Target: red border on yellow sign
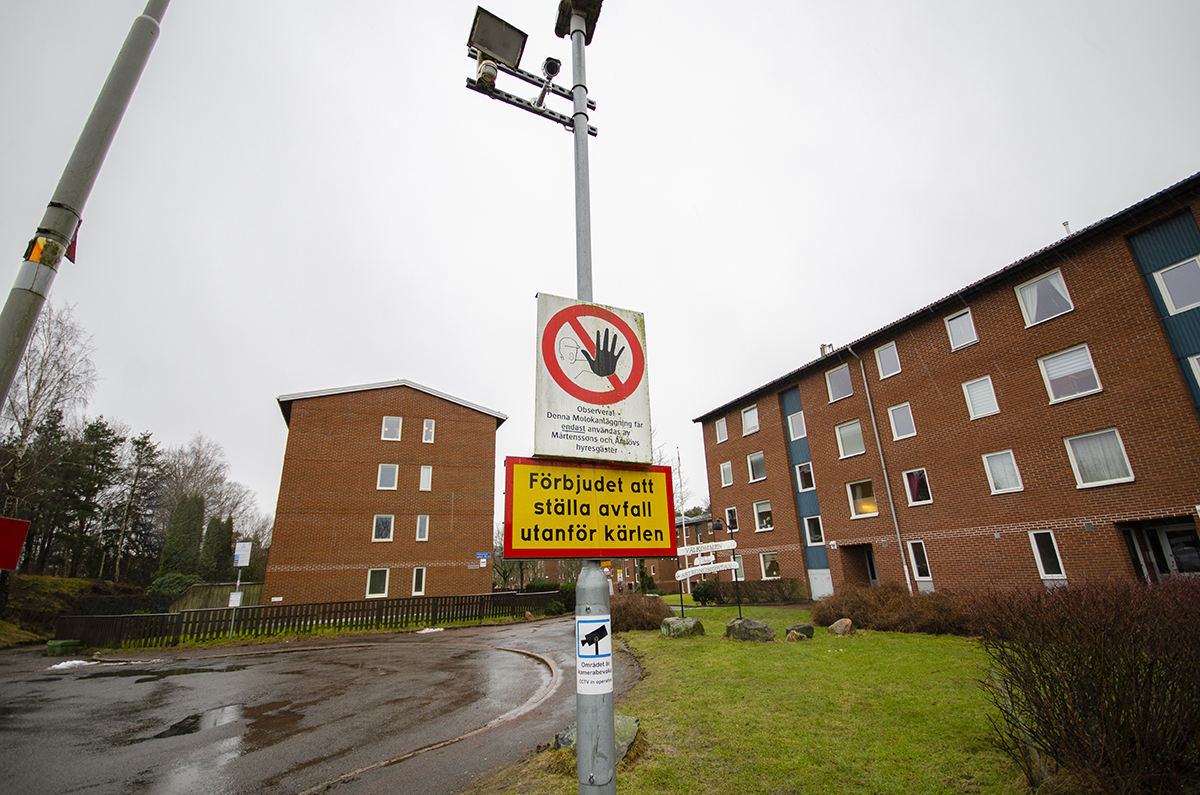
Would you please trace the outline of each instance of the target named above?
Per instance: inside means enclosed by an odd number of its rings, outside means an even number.
[[[638,466],[546,458],[522,458],[506,457],[504,541],[505,557],[515,559],[607,558],[620,557],[674,557],[676,553],[675,522],[671,470],[669,466]],[[548,479],[550,488],[542,486]]]

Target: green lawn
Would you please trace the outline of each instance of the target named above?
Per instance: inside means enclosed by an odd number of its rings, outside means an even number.
[[[785,626],[807,622],[808,611],[751,606],[743,608],[744,616],[768,622],[777,632],[777,642],[765,644],[738,643],[722,639],[725,622],[738,615],[736,607],[688,611],[705,624],[705,637],[669,641],[656,632],[632,632],[617,635],[641,661],[645,678],[616,709],[641,719],[640,757],[618,769],[618,793],[805,793],[868,795],[899,793],[984,793],[1012,795],[1023,792],[1019,769],[988,743],[987,701],[975,683],[983,657],[974,641],[962,638],[861,631],[850,637],[837,637],[818,627],[813,641],[782,643]],[[575,793],[575,777],[548,772],[564,767],[562,758],[508,772],[508,788],[496,782],[480,791]]]

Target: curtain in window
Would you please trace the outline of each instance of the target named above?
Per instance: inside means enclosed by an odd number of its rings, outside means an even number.
[[[1070,443],[1080,474],[1080,478],[1083,483],[1096,483],[1131,478],[1131,474],[1116,431],[1109,431],[1103,433],[1072,439]]]
[[[930,501],[931,497],[926,478],[926,474],[925,470],[916,470],[905,473],[910,502],[925,502]]]
[[[1031,323],[1037,323],[1073,309],[1060,275],[1054,274],[1021,288],[1021,295],[1026,307]]]
[[[1054,398],[1060,398],[1094,390],[1099,388],[1087,346],[1042,359]]]
[[[988,456],[987,461],[995,491],[999,491],[1020,488],[1020,483],[1014,460],[1010,453]]]
[[[965,387],[971,406],[973,416],[980,416],[998,412],[998,407],[990,378],[984,378],[967,384]]]

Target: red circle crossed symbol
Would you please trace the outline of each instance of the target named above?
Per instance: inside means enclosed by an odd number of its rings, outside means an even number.
[[[634,392],[642,380],[645,368],[644,353],[639,340],[627,323],[614,313],[597,305],[577,304],[568,307],[555,314],[546,325],[542,339],[542,356],[551,377],[566,392],[577,399],[596,405],[609,405],[625,399]],[[632,366],[628,378],[622,382],[616,374],[607,377],[613,388],[608,391],[595,391],[581,387],[564,372],[556,356],[555,343],[560,329],[565,325],[569,324],[592,359],[596,357],[596,345],[578,320],[585,316],[592,316],[612,324],[624,337],[628,345]]]

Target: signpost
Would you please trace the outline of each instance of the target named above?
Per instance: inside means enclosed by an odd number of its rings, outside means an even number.
[[[240,590],[241,568],[249,566],[252,549],[252,542],[238,542],[235,546],[233,565],[239,570],[235,592],[230,592],[228,606],[233,609],[231,616],[231,623],[229,639],[232,640],[236,608],[241,607],[242,595]]]
[[[675,577],[680,584],[680,599],[681,615],[683,612],[683,581],[693,576],[729,570],[736,570],[738,566],[737,562],[732,560],[724,563],[715,563],[715,553],[721,551],[731,551],[737,548],[737,540],[730,540],[678,547],[678,555],[684,557],[695,555],[696,557],[692,567],[684,568],[677,571]],[[739,618],[740,616],[740,592],[739,594]]]

